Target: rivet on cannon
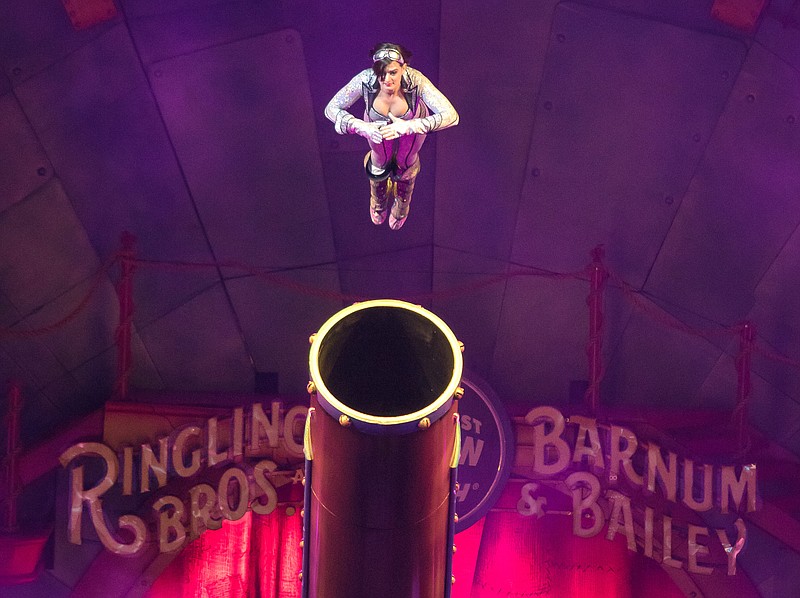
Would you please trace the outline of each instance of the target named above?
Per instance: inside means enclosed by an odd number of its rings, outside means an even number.
[[[452,547],[452,552],[454,555],[457,551],[457,548],[455,544],[453,544]]]
[[[459,518],[457,514],[455,514],[454,517],[454,522],[457,523],[459,519]]]
[[[306,389],[309,395],[310,394],[315,394],[316,392],[316,386],[313,381],[309,381]]]
[[[454,392],[454,398],[457,400],[461,400],[459,399],[463,398],[465,392],[463,387],[457,387]]]
[[[451,576],[451,585],[455,584],[456,578],[455,580],[455,576]]]
[[[314,341],[317,335],[317,333],[314,333],[310,335],[308,340],[309,342],[309,344],[313,344]]]
[[[425,417],[426,418],[423,418],[419,421],[418,426],[421,429],[426,429],[430,428],[431,424],[431,422],[429,418]]]
[[[458,346],[460,350],[460,351],[462,354],[465,350],[465,346],[463,342],[459,341],[458,342]]]
[[[350,418],[346,415],[345,414],[341,414],[338,419],[339,422],[341,426],[345,427],[349,427],[351,423],[351,422]]]

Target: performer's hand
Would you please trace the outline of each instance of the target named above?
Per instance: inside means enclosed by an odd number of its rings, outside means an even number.
[[[390,112],[388,116],[392,122],[380,128],[383,139],[394,139],[400,136],[407,135],[410,131],[410,127],[409,123],[401,118],[397,117]]]
[[[381,125],[378,123],[365,121],[355,118],[352,126],[354,131],[359,135],[377,144],[382,142],[384,138],[380,129]]]

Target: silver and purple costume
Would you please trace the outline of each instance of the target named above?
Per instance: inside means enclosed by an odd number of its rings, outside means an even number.
[[[401,118],[407,123],[406,133],[395,139],[376,142],[364,134],[364,123],[391,124],[390,116],[379,113],[374,107],[374,101],[380,90],[380,81],[372,69],[365,69],[350,80],[343,88],[338,91],[325,108],[325,116],[334,123],[335,131],[340,134],[359,134],[366,137],[371,150],[364,162],[369,177],[379,181],[390,177],[397,185],[397,198],[402,204],[397,212],[403,219],[407,213],[415,178],[419,170],[418,154],[428,133],[458,124],[459,116],[449,100],[420,72],[407,65],[400,88],[409,108]],[[373,210],[385,201],[386,187],[371,183]],[[365,108],[363,120],[346,111],[360,98],[364,100]],[[379,224],[383,218],[373,213],[373,222]],[[392,228],[400,228],[391,224]]]
[[[412,134],[403,136],[395,140],[386,140],[378,144],[368,140],[372,152],[373,164],[377,167],[384,168],[394,159],[399,174],[413,166],[427,133],[456,125],[459,119],[458,114],[450,102],[430,81],[425,75],[409,66],[404,73],[402,88],[409,110],[402,118],[410,123]],[[357,133],[353,126],[358,119],[346,110],[355,103],[359,98],[363,98],[366,107],[363,120],[367,122],[390,123],[388,116],[379,113],[372,107],[379,90],[379,81],[372,69],[366,69],[357,75],[332,98],[325,109],[325,116],[333,122],[337,133],[342,134]]]

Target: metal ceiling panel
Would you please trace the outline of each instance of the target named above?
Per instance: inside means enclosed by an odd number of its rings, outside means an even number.
[[[98,283],[94,275],[83,280],[37,310],[25,319],[25,324],[34,329],[44,329],[75,314],[70,320],[54,327],[52,331],[41,337],[41,342],[48,346],[58,361],[68,370],[73,370],[114,345],[115,332],[118,321],[118,300],[114,289],[106,277],[102,276]],[[89,298],[85,308],[77,312],[85,298]]]
[[[423,161],[416,185],[407,222],[399,231],[389,230],[388,221],[378,227],[372,223],[369,213],[369,183],[364,171],[363,160],[367,151],[366,146],[356,152],[343,153],[333,152],[322,154],[329,210],[333,232],[337,258],[341,261],[375,253],[384,253],[400,251],[423,244],[429,245],[433,236],[433,204],[434,170],[431,164]],[[421,160],[433,155],[423,146]]]
[[[147,82],[125,28],[120,25],[38,76],[17,87],[16,92],[57,172],[64,173],[64,183],[78,215],[99,253],[105,258],[118,249],[120,233],[127,229],[137,236],[138,251],[152,259],[208,259],[207,246]]]
[[[771,54],[754,44],[737,81],[727,108],[720,120],[702,163],[683,202],[646,286],[647,291],[675,304],[689,306],[699,314],[729,325],[745,317],[753,306],[753,293],[760,280],[800,222],[800,203],[796,200],[800,184],[800,128],[791,116],[797,112],[800,86],[800,74]]]
[[[749,421],[769,439],[790,449],[800,456],[800,444],[792,444],[792,437],[796,437],[797,432],[800,427],[800,403],[756,374],[752,376],[752,389],[748,404]],[[794,392],[796,393],[797,382],[796,380]]]
[[[481,376],[488,377],[494,351],[506,284],[504,277],[508,270],[507,262],[449,249],[434,247],[432,311],[444,320],[453,331],[458,339],[465,344],[464,361],[467,368]]]
[[[271,280],[251,277],[228,280],[226,284],[245,333],[246,342],[252,354],[255,368],[257,372],[274,372],[278,374],[278,393],[301,394],[305,392],[308,379],[309,336],[331,316],[342,308],[342,301],[336,296],[339,287],[338,274],[334,267],[290,271],[279,273],[279,278]],[[324,297],[329,292],[333,297]]]
[[[758,338],[763,339],[772,347],[781,354],[800,363],[800,306],[797,299],[800,293],[800,227],[794,231],[758,284],[755,290],[755,304],[747,318],[754,323]]]
[[[782,597],[796,596],[797,590],[798,576],[796,572],[800,569],[800,554],[792,550],[777,539],[757,526],[748,526],[747,549],[743,550],[739,559],[743,570],[757,587],[761,596]]]
[[[191,391],[209,391],[252,392],[254,372],[250,356],[247,351],[223,289],[218,285],[201,294],[144,328],[138,328],[139,335],[156,367],[165,388]]]
[[[406,249],[399,249],[389,252],[342,259],[338,261],[342,292],[347,298],[346,303],[352,303],[351,297],[378,299],[386,298],[403,299],[429,306],[432,286],[433,248],[430,244]],[[385,234],[393,234],[386,225]]]
[[[440,78],[437,84],[453,103],[460,116],[458,127],[437,133],[436,245],[499,259],[509,259],[521,188],[526,176],[526,161],[534,119],[534,106],[556,1],[532,2],[513,0],[492,6],[482,3],[467,3],[457,0],[442,0]]]
[[[14,2],[0,2],[0,64],[11,81],[15,86],[56,63],[106,32],[120,22],[120,17],[90,28],[77,31],[72,27],[66,11],[62,3],[49,0],[28,0],[24,3]]]
[[[20,420],[21,424],[21,437],[26,446],[33,446],[51,436],[58,430],[62,428],[71,420],[83,413],[83,395],[87,390],[80,387],[69,373],[55,379],[42,389],[33,391],[23,387],[24,399]],[[81,396],[81,400],[74,399]]]
[[[46,155],[14,95],[13,94],[0,95],[0,212],[25,197],[41,185],[52,175],[52,168]]]
[[[297,33],[288,30],[207,49],[157,63],[149,69],[154,91],[193,197],[217,259],[243,259],[260,267],[298,266],[334,260],[332,236],[322,174],[300,38]]]
[[[371,66],[370,51],[376,44],[384,41],[400,43],[414,53],[409,63],[423,72],[435,82],[438,67],[440,2],[436,0],[412,0],[403,5],[402,18],[398,18],[398,9],[396,5],[368,0],[351,0],[347,3],[316,0],[294,0],[281,3],[287,21],[297,30],[304,41],[304,51],[312,98],[319,127],[333,131],[333,125],[323,117],[324,107],[335,93],[360,71]],[[356,113],[363,110],[363,104],[357,104]],[[366,153],[366,146],[363,139],[358,139]]]
[[[145,65],[177,56],[196,52],[203,49],[263,34],[267,32],[284,28],[281,2],[263,2],[256,0],[240,0],[235,2],[220,2],[206,3],[190,2],[181,7],[175,2],[166,3],[158,2],[157,6],[145,7],[143,2],[125,2],[132,37]]]
[[[94,273],[100,264],[85,232],[78,221],[58,179],[52,179],[26,198],[0,214],[0,252],[6,266],[0,270],[0,288],[23,317],[51,301]]]
[[[771,0],[764,12],[763,18],[755,37],[755,41],[790,65],[796,70],[800,70],[800,4],[795,0]],[[800,113],[795,115],[800,118]]]
[[[495,391],[506,401],[561,405],[568,403],[571,381],[588,379],[588,366],[585,349],[588,338],[588,318],[585,300],[585,282],[569,280],[554,280],[532,276],[509,279],[504,297],[490,379]]]
[[[642,284],[667,232],[727,98],[745,52],[744,45],[732,39],[676,27],[665,23],[564,1],[555,10],[548,54],[538,100],[527,178],[521,200],[512,260],[562,271],[593,246],[604,242],[610,260],[620,275],[636,286]]]
[[[742,34],[712,17],[711,2],[687,2],[683,0],[599,0],[592,3],[597,6],[603,6],[611,10],[636,14],[680,26],[705,31],[711,31],[727,35]]]
[[[704,339],[690,335],[682,331],[670,329],[644,315],[633,313],[623,335],[608,364],[602,387],[604,403],[616,405],[639,405],[654,404],[666,408],[697,407],[697,391],[719,358],[720,350]]]

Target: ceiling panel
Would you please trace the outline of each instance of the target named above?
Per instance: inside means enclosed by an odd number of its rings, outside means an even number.
[[[18,202],[0,214],[0,254],[5,262],[4,268],[0,268],[0,286],[6,296],[23,317],[59,296],[65,291],[91,275],[101,266],[97,257],[75,215],[71,205],[58,179],[51,179],[23,201]]]
[[[342,308],[342,301],[337,297],[339,288],[338,273],[334,267],[298,270],[279,273],[277,279],[251,277],[228,280],[226,284],[230,290],[231,297],[244,331],[247,344],[251,351],[256,372],[278,372],[278,391],[282,393],[303,394],[309,378],[308,369],[309,337],[332,315]]]
[[[22,3],[14,2],[0,2],[0,64],[14,85],[26,80],[57,62],[103,34],[121,21],[119,16],[107,22],[79,31],[73,28],[63,4],[49,0],[28,0]]]
[[[424,244],[430,245],[433,234],[433,193],[435,170],[427,158],[434,156],[428,147],[423,146],[420,158],[422,163],[420,173],[417,178],[410,211],[405,225],[398,231],[390,230],[388,220],[378,227],[371,220],[369,213],[369,183],[364,170],[364,160],[367,150],[366,146],[354,152],[327,152],[322,155],[328,204],[338,260],[348,260],[375,253],[380,254],[403,250]]]
[[[603,385],[604,401],[614,405],[628,404],[639,405],[654,404],[664,408],[698,407],[696,390],[702,383],[719,358],[720,350],[704,339],[678,330],[670,329],[642,314],[634,312],[629,320],[622,337],[608,363]]]
[[[300,38],[292,31],[283,31],[207,49],[157,63],[150,70],[153,87],[168,130],[217,259],[240,259],[261,267],[314,264],[334,260],[330,218],[325,200],[322,174]]]
[[[450,249],[436,247],[434,251],[433,274],[433,293],[432,310],[447,323],[459,340],[465,344],[464,361],[466,367],[484,377],[488,376],[495,347],[497,333],[506,285],[505,276],[509,268],[506,262]]]
[[[642,284],[665,236],[724,105],[744,55],[745,46],[733,39],[680,28],[660,22],[568,2],[556,6],[547,58],[536,107],[537,114],[528,166],[531,173],[524,187],[516,229],[512,260],[557,270],[570,269],[575,260],[597,244],[605,244],[610,264],[635,287]]]
[[[52,175],[52,168],[46,155],[14,95],[13,94],[0,95],[0,212],[29,194]]]
[[[48,70],[16,88],[16,92],[57,172],[63,174],[64,186],[95,248],[105,259],[118,249],[121,231],[128,230],[137,236],[137,249],[151,259],[208,259],[208,248],[146,79],[125,28],[119,25]]]
[[[64,292],[26,318],[24,322],[33,329],[43,329],[50,326],[54,329],[42,337],[42,342],[46,344],[61,364],[68,370],[72,370],[113,345],[118,321],[118,300],[114,289],[105,275],[86,278]]]
[[[569,401],[570,381],[588,379],[588,365],[585,350],[588,334],[588,316],[585,303],[586,295],[584,282],[575,280],[555,280],[535,276],[514,278],[509,280],[506,288],[489,379],[499,396],[510,403],[546,404],[563,405]]]
[[[433,248],[430,244],[411,248],[338,260],[342,292],[347,296],[345,303],[352,303],[351,298],[373,298],[377,299],[390,298],[404,299],[429,306],[432,281]],[[386,225],[386,234],[392,233]]]
[[[464,3],[458,0],[443,0],[439,89],[450,99],[460,116],[460,124],[454,128],[437,133],[436,245],[506,260],[511,250],[513,228],[516,221],[520,189],[527,174],[525,168],[534,116],[533,108],[538,89],[551,23],[554,1],[532,2],[513,0],[490,10],[483,4]]]
[[[755,37],[756,42],[798,70],[800,70],[800,4],[795,0],[771,0],[764,11],[762,20]],[[794,116],[800,117],[800,113]]]
[[[133,39],[145,65],[184,54],[193,53],[206,48],[263,34],[269,31],[286,28],[282,21],[281,2],[264,2],[256,0],[239,0],[235,2],[158,2],[154,3],[135,0],[124,0]]]
[[[223,289],[217,285],[187,302],[146,327],[138,329],[139,335],[166,388],[190,391],[211,391],[252,392],[254,373],[251,358],[247,351]]]
[[[753,304],[753,293],[760,280],[800,222],[800,204],[797,200],[797,190],[800,186],[800,127],[788,118],[798,107],[800,75],[773,55],[754,45],[738,78],[727,108],[719,122],[702,163],[683,202],[646,286],[646,290],[673,303],[692,307],[698,313],[729,325],[746,316]]]

